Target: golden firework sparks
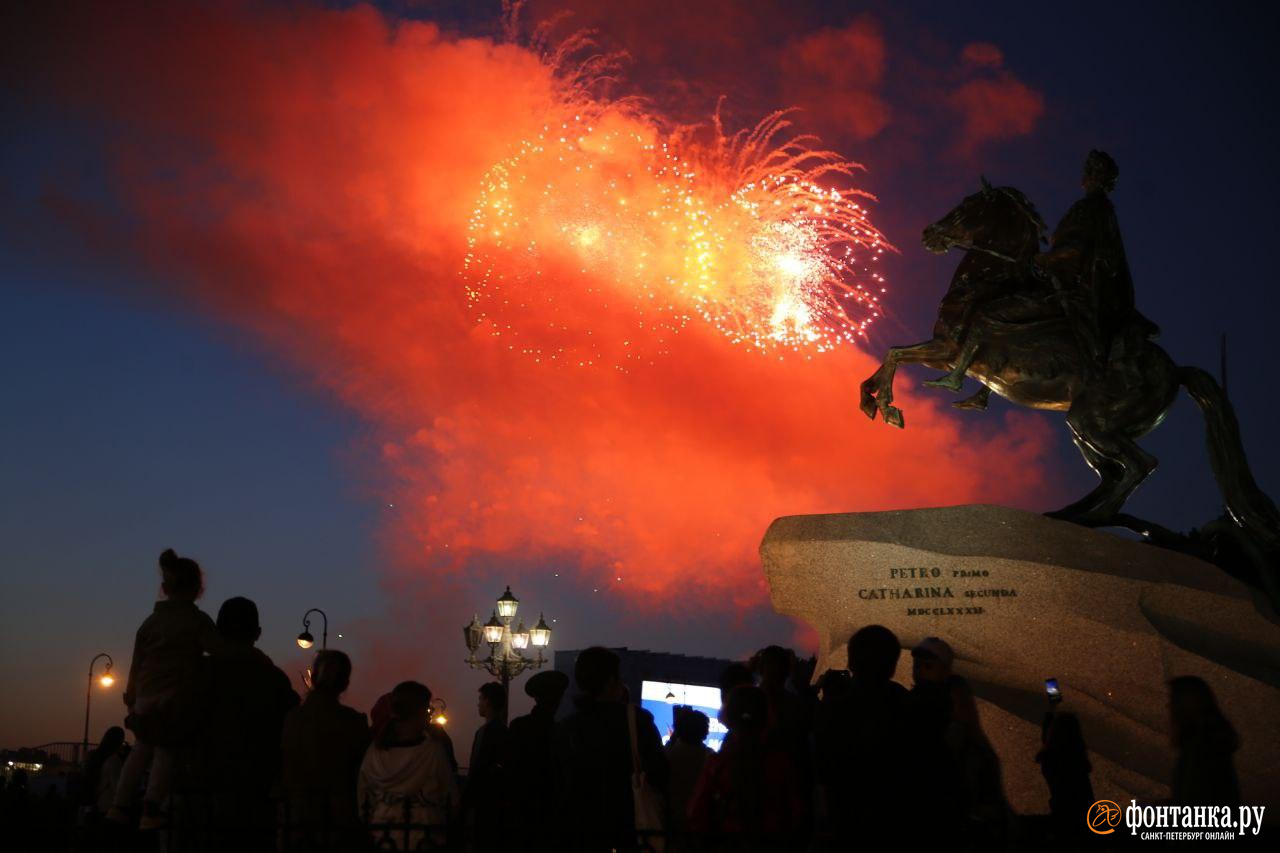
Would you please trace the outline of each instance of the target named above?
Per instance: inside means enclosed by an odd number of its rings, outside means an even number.
[[[814,145],[812,137],[788,136],[787,113],[775,113],[749,131],[726,137],[717,118],[706,128],[684,128],[664,138],[651,124],[624,110],[602,108],[590,117],[580,113],[548,126],[485,175],[470,222],[464,270],[468,298],[478,322],[492,335],[505,337],[509,348],[545,362],[620,368],[664,354],[670,339],[696,318],[711,324],[735,344],[765,354],[797,353],[807,357],[862,338],[879,313],[884,281],[875,266],[889,245],[867,217],[865,192],[822,185],[831,179],[847,184],[858,166]],[[616,336],[619,314],[626,333],[617,341],[597,332],[602,311],[610,315],[610,336]]]

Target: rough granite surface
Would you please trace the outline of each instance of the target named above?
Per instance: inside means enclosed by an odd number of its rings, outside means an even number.
[[[845,644],[855,629],[875,622],[894,630],[906,650],[926,636],[941,636],[956,650],[956,672],[970,680],[980,701],[984,726],[1002,760],[1006,791],[1015,810],[1047,812],[1048,792],[1034,760],[1046,705],[1044,679],[1057,677],[1065,699],[1059,709],[1079,714],[1093,761],[1095,796],[1120,802],[1167,797],[1173,757],[1169,742],[1166,681],[1176,675],[1197,674],[1209,682],[1245,745],[1236,755],[1244,802],[1280,810],[1280,619],[1251,589],[1201,560],[1027,512],[987,504],[899,511],[783,517],[772,523],[759,549],[775,610],[808,622],[820,634],[819,672],[846,667]],[[904,651],[896,678],[910,687],[910,658]]]

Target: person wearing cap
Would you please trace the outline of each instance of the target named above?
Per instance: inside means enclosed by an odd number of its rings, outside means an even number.
[[[948,643],[937,637],[926,637],[912,649],[913,662],[912,675],[914,684],[945,684],[952,673],[952,667],[954,660],[954,653]]]
[[[926,637],[911,650],[913,686],[908,695],[908,707],[913,729],[923,740],[927,750],[932,753],[939,749],[952,718],[950,679],[955,653],[944,640],[936,637]],[[926,755],[926,760],[933,762],[935,755]]]
[[[927,742],[929,751],[939,748],[952,718],[950,681],[955,653],[944,640],[936,637],[926,637],[911,650],[913,686],[908,696],[908,709],[914,731]]]
[[[952,726],[952,667],[955,657],[954,652],[947,642],[937,637],[925,637],[911,651],[913,685],[907,696],[907,716],[913,753],[912,764],[916,789],[929,791],[932,805],[926,819],[919,822],[920,837],[941,842],[945,832],[954,832],[961,818],[960,800],[963,787],[957,764],[948,742],[948,734]]]
[[[530,713],[513,719],[508,728],[506,764],[510,778],[529,782],[524,792],[510,804],[519,813],[513,823],[521,827],[526,851],[556,850],[551,816],[557,799],[554,747],[556,715],[569,684],[569,677],[559,670],[537,672],[525,683],[524,691],[535,703]]]

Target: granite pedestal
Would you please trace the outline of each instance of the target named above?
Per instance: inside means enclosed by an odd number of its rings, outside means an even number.
[[[1059,708],[1079,714],[1093,763],[1095,796],[1121,802],[1166,797],[1172,768],[1166,682],[1176,675],[1199,675],[1213,687],[1222,708],[1242,736],[1236,759],[1244,802],[1280,812],[1280,621],[1261,597],[1217,568],[1197,559],[1023,511],[994,506],[976,505],[903,511],[784,517],[772,523],[760,548],[775,610],[811,624],[820,635],[818,672],[846,667],[845,644],[856,628],[877,623],[894,630],[907,650],[925,636],[942,636],[957,652],[955,671],[970,681],[979,700],[984,727],[1001,759],[1007,793],[1014,808],[1023,813],[1047,812],[1048,792],[1035,761],[1045,703],[1044,678],[1057,677],[1065,699]],[[904,653],[896,678],[910,687],[910,658]]]

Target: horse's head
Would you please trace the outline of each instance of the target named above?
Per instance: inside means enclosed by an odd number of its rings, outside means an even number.
[[[922,237],[923,246],[930,252],[942,253],[954,248],[982,251],[1009,260],[1025,260],[1038,251],[1046,229],[1045,224],[1033,205],[1022,192],[1012,187],[993,187],[983,177],[981,191],[967,197],[943,218],[925,228]]]

